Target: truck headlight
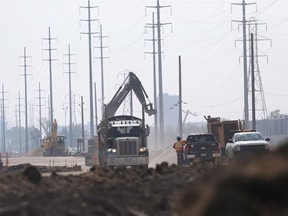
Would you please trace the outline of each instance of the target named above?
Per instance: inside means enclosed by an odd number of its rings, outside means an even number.
[[[144,152],[148,150],[146,147],[141,147],[139,151],[142,152]]]
[[[235,145],[234,148],[235,151],[240,151],[240,145]]]
[[[112,153],[116,153],[118,151],[114,148],[109,148],[107,151],[107,152]]]

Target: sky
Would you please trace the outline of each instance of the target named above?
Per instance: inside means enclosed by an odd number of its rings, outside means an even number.
[[[48,30],[50,26],[52,41],[52,59],[58,59],[52,62],[54,116],[61,125],[65,124],[65,112],[68,125],[68,78],[67,53],[70,44],[72,57],[72,90],[75,97],[75,112],[74,123],[80,123],[80,97],[84,98],[85,121],[89,121],[89,94],[88,41],[87,32],[87,22],[79,21],[87,18],[87,9],[79,8],[87,5],[87,1],[57,0],[0,0],[0,26],[1,30],[0,51],[0,66],[1,84],[4,91],[5,115],[10,125],[15,125],[19,90],[21,95],[21,109],[24,110],[24,72],[23,63],[24,47],[26,48],[27,60],[27,84],[29,111],[29,124],[38,124],[39,118],[39,82],[41,86],[42,108],[43,117],[48,116],[49,76],[47,47]],[[162,43],[163,59],[162,64],[163,92],[172,95],[178,95],[178,55],[182,60],[182,92],[183,110],[188,110],[198,115],[188,117],[187,121],[193,122],[204,121],[203,115],[217,116],[227,119],[243,119],[244,102],[243,73],[242,26],[232,20],[242,20],[242,7],[230,4],[243,1],[213,0],[160,0],[160,6],[170,6],[161,8],[161,22],[171,24],[162,27]],[[156,6],[156,0],[114,0],[96,1],[91,0],[91,5],[99,7],[91,10],[91,18],[99,20],[93,22],[92,31],[97,32],[101,23],[103,34],[104,54],[104,70],[105,103],[109,102],[123,81],[124,73],[130,70],[137,75],[148,94],[151,102],[153,102],[153,74],[152,55],[145,52],[152,52],[152,43],[147,40],[152,38],[152,29],[143,27],[148,23],[152,23],[152,13],[156,11],[145,6]],[[288,113],[287,102],[288,98],[287,73],[288,63],[287,59],[288,47],[288,0],[270,0],[268,1],[246,1],[246,3],[257,3],[247,6],[246,14],[247,20],[253,17],[260,23],[257,36],[263,39],[258,41],[259,57],[259,66],[268,114],[277,109],[282,113]],[[96,58],[100,56],[100,42],[96,34],[92,41],[93,51],[93,81],[97,84],[98,113],[100,113],[101,85],[100,61]],[[135,105],[134,113],[141,115],[141,109]],[[153,118],[149,116],[148,120],[153,126]]]

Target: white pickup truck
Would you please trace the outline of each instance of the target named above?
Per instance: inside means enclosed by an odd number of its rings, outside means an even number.
[[[269,151],[269,144],[270,138],[264,138],[262,134],[259,132],[238,132],[233,135],[232,139],[229,139],[228,143],[227,143],[225,148],[226,154],[229,159],[241,158],[242,157],[253,156],[266,151]]]

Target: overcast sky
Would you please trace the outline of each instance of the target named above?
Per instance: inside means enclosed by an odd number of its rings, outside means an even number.
[[[203,115],[219,116],[228,119],[243,119],[244,100],[243,95],[243,87],[242,30],[238,23],[232,23],[232,20],[242,20],[242,11],[240,6],[231,6],[231,3],[239,3],[243,1],[213,0],[160,0],[162,6],[171,5],[172,15],[169,7],[161,9],[161,21],[167,23],[173,23],[162,28],[163,74],[163,92],[172,95],[178,95],[178,55],[182,56],[183,100],[183,108],[199,115],[189,116],[187,121],[204,121]],[[42,112],[44,117],[48,112],[49,78],[48,63],[42,60],[48,58],[48,52],[43,50],[48,48],[48,42],[42,38],[48,38],[48,27],[51,26],[51,38],[58,38],[52,42],[53,53],[52,57],[59,60],[53,63],[53,77],[54,117],[64,124],[64,109],[68,103],[68,68],[65,64],[69,60],[63,55],[68,53],[68,45],[71,45],[71,53],[77,55],[72,58],[73,65],[72,86],[76,102],[76,121],[80,124],[80,96],[84,96],[85,106],[85,119],[89,121],[88,48],[87,36],[80,32],[87,32],[87,22],[80,22],[80,19],[87,19],[87,10],[79,8],[87,5],[87,1],[42,0],[28,1],[22,0],[16,1],[12,0],[6,1],[0,0],[0,25],[1,29],[0,52],[0,65],[1,83],[5,89],[5,98],[6,116],[11,123],[15,124],[15,114],[18,92],[24,97],[24,74],[23,63],[24,46],[26,48],[27,56],[31,56],[26,63],[32,66],[27,69],[28,97],[28,103],[33,104],[34,109],[29,109],[29,113],[34,113],[34,124],[38,123],[38,86],[40,81],[44,106]],[[123,81],[123,72],[132,70],[140,79],[152,102],[153,102],[153,84],[152,55],[143,53],[152,51],[152,43],[144,40],[153,38],[151,29],[144,30],[145,23],[152,23],[152,15],[153,9],[145,9],[145,6],[156,6],[156,0],[115,0],[95,1],[91,0],[91,5],[99,6],[99,12],[96,8],[91,11],[91,16],[100,22],[93,22],[93,31],[99,31],[99,23],[103,26],[103,35],[110,37],[103,39],[104,46],[110,47],[104,50],[104,56],[110,58],[104,60],[105,84],[105,100],[107,104]],[[268,56],[259,58],[259,64],[268,113],[279,108],[282,113],[288,113],[287,102],[288,98],[287,73],[288,63],[287,59],[288,47],[288,0],[270,0],[268,1],[245,1],[249,3],[254,2],[258,4],[247,6],[247,20],[254,16],[260,23],[268,24],[259,26],[258,35],[262,38],[272,39],[258,42],[259,54]],[[100,67],[100,61],[94,58],[93,65],[93,82],[97,82],[97,99],[101,98]],[[100,57],[100,49],[94,48],[93,57]],[[99,46],[99,39],[94,38],[93,47]],[[136,115],[141,113],[140,106],[135,108]],[[22,110],[24,110],[24,99],[22,99]],[[153,117],[149,121],[153,123]]]

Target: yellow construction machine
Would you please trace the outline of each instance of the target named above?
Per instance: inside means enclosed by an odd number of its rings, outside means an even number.
[[[66,137],[64,136],[58,136],[57,133],[57,128],[58,128],[56,119],[55,118],[51,131],[51,135],[46,137],[47,138],[42,139],[42,143],[41,147],[44,148],[43,155],[44,156],[68,156],[68,151],[66,147],[65,140]]]

